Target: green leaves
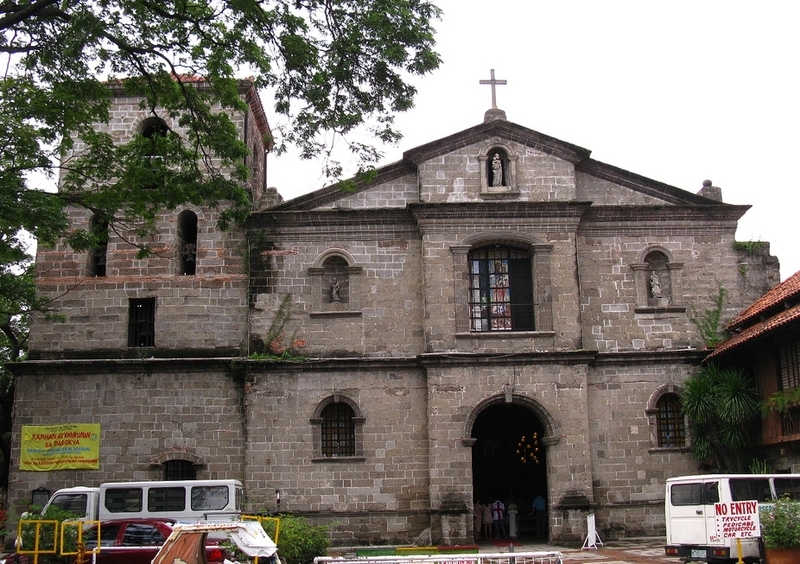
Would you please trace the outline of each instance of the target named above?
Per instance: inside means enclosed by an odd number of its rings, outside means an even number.
[[[717,465],[720,470],[737,470],[741,468],[743,450],[750,445],[752,425],[760,412],[757,393],[752,379],[739,369],[723,368],[713,364],[708,364],[703,366],[697,374],[686,381],[681,396],[682,411],[690,421],[691,453],[696,460]]]
[[[794,500],[787,496],[782,496],[770,507],[760,509],[760,519],[762,538],[766,549],[783,548],[793,548],[800,547],[800,501]]]
[[[213,2],[130,0],[74,0],[69,2],[8,0],[0,11],[0,53],[5,73],[0,79],[0,275],[10,277],[29,271],[31,238],[46,246],[64,242],[76,250],[88,250],[97,243],[92,234],[69,223],[69,207],[83,208],[137,245],[156,228],[158,215],[189,203],[217,209],[220,229],[243,223],[253,206],[248,189],[248,149],[242,138],[243,124],[231,118],[246,108],[237,75],[254,75],[257,86],[272,89],[275,111],[287,117],[284,125],[269,135],[278,147],[295,144],[306,159],[326,154],[335,135],[347,135],[363,125],[381,142],[399,140],[392,114],[412,107],[415,92],[407,78],[432,71],[439,65],[430,22],[440,11],[426,0],[221,0]],[[108,127],[114,112],[126,112],[126,117],[163,119],[171,129],[162,136],[144,136],[131,122],[129,129]],[[33,279],[23,278],[31,288],[4,284],[5,304],[23,304],[16,313],[45,306],[30,295]],[[370,143],[348,142],[361,171],[368,171],[380,156]],[[124,93],[141,101],[139,108],[112,107],[112,100]],[[338,162],[328,161],[327,172],[336,177],[343,172]],[[58,178],[58,191],[51,185]]]

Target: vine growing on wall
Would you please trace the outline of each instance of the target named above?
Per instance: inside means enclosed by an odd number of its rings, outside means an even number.
[[[712,302],[712,306],[701,311],[699,311],[692,306],[689,318],[697,328],[704,345],[708,348],[712,348],[725,340],[725,336],[720,324],[722,313],[727,302],[728,292],[719,284],[717,293],[708,295]]]
[[[264,341],[264,350],[251,354],[249,358],[256,359],[299,360],[306,359],[299,352],[306,344],[305,339],[297,338],[296,329],[290,338],[286,340],[286,327],[291,318],[291,294],[285,294],[273,318]]]

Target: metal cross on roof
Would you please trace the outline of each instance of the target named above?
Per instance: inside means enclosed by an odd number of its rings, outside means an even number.
[[[491,76],[490,80],[480,80],[479,83],[483,85],[484,84],[490,84],[492,91],[492,109],[497,109],[496,100],[496,92],[495,85],[506,85],[507,81],[505,80],[495,79],[495,72],[492,68],[490,72]]]

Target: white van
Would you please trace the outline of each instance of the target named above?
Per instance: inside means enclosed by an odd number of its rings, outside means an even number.
[[[757,500],[760,507],[771,504],[776,498],[786,495],[800,500],[800,474],[711,474],[671,478],[666,481],[665,511],[667,540],[666,555],[680,557],[685,561],[716,562],[739,558],[736,538],[717,538],[716,526],[715,503]],[[759,538],[741,538],[742,559],[749,562],[759,562]]]
[[[155,481],[104,483],[97,487],[76,487],[61,489],[54,493],[43,509],[42,514],[52,505],[82,516],[81,520],[102,520],[129,518],[169,518],[184,522],[215,521],[228,521],[240,518],[243,498],[242,484],[237,480],[188,480],[184,481]]]

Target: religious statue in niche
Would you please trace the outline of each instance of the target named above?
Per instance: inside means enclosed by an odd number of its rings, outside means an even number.
[[[503,164],[499,153],[495,153],[491,163],[492,179],[492,186],[496,187],[499,186],[503,186]]]
[[[649,279],[650,295],[652,300],[651,304],[657,307],[668,307],[670,301],[668,297],[664,295],[664,291],[662,288],[662,282],[656,271],[651,271]]]
[[[651,294],[652,298],[657,299],[663,298],[660,281],[658,276],[656,272],[652,271],[650,278]]]
[[[331,281],[330,290],[331,302],[341,302],[340,289],[340,284],[336,278]]]

